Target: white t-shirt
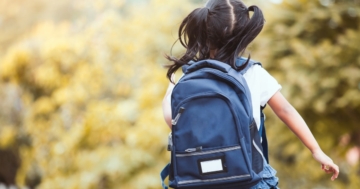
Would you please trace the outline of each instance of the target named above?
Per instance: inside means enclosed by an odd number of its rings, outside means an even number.
[[[255,120],[256,124],[259,130],[260,124],[260,106],[265,106],[272,96],[282,88],[275,78],[270,75],[266,70],[259,65],[254,65],[248,69],[244,75],[244,77],[247,83],[250,90],[252,100],[253,112],[253,116]]]

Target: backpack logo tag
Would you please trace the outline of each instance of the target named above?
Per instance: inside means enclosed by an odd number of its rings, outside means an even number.
[[[227,172],[226,164],[225,160],[225,156],[221,156],[221,157],[210,158],[204,159],[199,159],[198,162],[199,171],[201,175],[205,175],[219,173]]]

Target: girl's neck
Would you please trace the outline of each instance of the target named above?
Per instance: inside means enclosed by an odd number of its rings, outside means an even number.
[[[214,59],[215,56],[217,52],[217,49],[213,49],[215,50],[210,50],[210,58],[213,59]]]

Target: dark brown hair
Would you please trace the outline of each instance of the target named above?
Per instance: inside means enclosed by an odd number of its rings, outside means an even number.
[[[192,11],[181,23],[178,33],[178,39],[182,45],[187,49],[184,55],[178,59],[174,57],[166,55],[167,59],[174,63],[168,66],[167,76],[171,82],[171,75],[179,68],[191,61],[197,61],[210,58],[210,50],[216,50],[216,54],[214,55],[213,59],[227,63],[235,69],[240,70],[245,66],[237,67],[235,61],[238,56],[243,54],[246,48],[255,38],[261,31],[265,21],[261,10],[256,6],[251,6],[247,8],[243,2],[239,0],[209,0],[203,8],[198,8]],[[249,10],[254,12],[250,19]]]

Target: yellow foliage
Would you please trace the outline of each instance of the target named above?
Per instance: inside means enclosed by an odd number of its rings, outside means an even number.
[[[17,176],[18,186],[24,186],[26,180],[37,176],[41,178],[40,189],[59,188],[99,188],[100,184],[107,188],[156,188],[160,186],[158,172],[169,160],[169,155],[165,149],[169,130],[162,118],[161,101],[166,89],[168,81],[165,77],[165,70],[162,66],[167,63],[163,55],[169,51],[175,38],[176,28],[185,14],[192,8],[187,1],[175,1],[167,2],[155,0],[145,2],[135,2],[107,0],[98,0],[89,2],[81,1],[73,2],[72,11],[80,16],[58,21],[54,18],[34,24],[27,29],[28,33],[12,44],[4,57],[0,56],[0,71],[2,82],[7,81],[21,89],[21,102],[25,113],[19,127],[1,127],[1,145],[9,145],[15,143],[17,133],[23,133],[31,138],[28,145],[20,145],[19,152],[23,162]],[[41,4],[51,10],[54,5],[41,0],[37,0],[36,4]],[[65,10],[65,5],[61,4],[60,9]],[[178,53],[179,48],[175,47],[174,53]]]
[[[55,108],[51,99],[47,97],[43,97],[41,98],[35,102],[33,106],[34,110],[33,110],[35,115],[45,115],[49,114],[53,112]]]
[[[30,59],[31,53],[26,49],[21,48],[19,47],[20,48],[15,48],[10,50],[8,54],[3,58],[2,63],[1,65],[0,63],[0,75],[1,75],[3,79],[10,79],[15,82],[19,82],[23,76],[23,74],[25,74],[23,70],[27,68],[28,64],[30,63]]]
[[[13,144],[16,139],[16,128],[13,127],[15,126],[2,126],[0,129],[0,148],[9,148]]]
[[[38,177],[42,180],[37,189],[104,189],[128,189],[160,188],[159,171],[169,162],[169,155],[166,150],[168,129],[162,117],[161,101],[169,81],[165,77],[166,71],[162,66],[168,63],[162,55],[170,53],[170,49],[176,39],[178,27],[184,17],[195,7],[191,1],[167,1],[161,0],[137,1],[115,0],[72,1],[68,0],[53,2],[43,0],[21,1],[0,1],[0,18],[5,18],[2,24],[15,27],[4,27],[0,34],[0,61],[0,97],[6,96],[6,102],[1,102],[0,106],[11,107],[9,112],[0,111],[0,148],[15,146],[19,152],[22,163],[17,175],[17,184],[22,188],[30,178]],[[294,54],[276,59],[277,66],[284,70],[297,69],[297,77],[280,71],[271,73],[280,81],[284,81],[282,92],[290,96],[295,92],[292,102],[296,107],[305,108],[305,101],[312,101],[315,110],[320,113],[325,112],[329,101],[334,98],[328,93],[318,98],[313,95],[314,88],[334,89],[339,81],[327,76],[319,84],[308,82],[319,80],[318,75],[305,69],[315,70],[318,66],[317,61],[322,58],[331,66],[337,65],[330,55],[342,53],[343,49],[325,40],[319,43],[317,49],[310,44],[291,36],[287,41],[278,40],[278,45],[270,45],[272,51],[257,51],[258,55],[265,57],[291,49]],[[312,15],[319,19],[326,18],[326,12],[322,10],[305,16],[291,28],[281,24],[273,24],[272,31],[278,32],[271,37],[286,37],[291,33],[300,34],[303,27],[308,31],[315,31],[317,26],[305,27]],[[279,159],[298,153],[297,161],[309,158],[304,151],[298,152],[299,143],[284,146],[280,140],[273,139],[273,152]],[[334,101],[336,106],[343,107],[360,102],[358,91],[354,89],[348,91]],[[347,45],[354,49],[358,48],[357,31],[349,29],[338,40],[340,45]],[[339,70],[339,75],[350,80],[352,86],[358,86],[358,66]],[[295,137],[275,128],[269,130],[270,136],[281,136],[282,141],[291,141]],[[285,11],[278,20],[286,18],[295,20],[303,14]],[[320,121],[315,125],[318,132],[324,132],[329,124],[325,121]],[[267,49],[272,41],[268,39],[263,39],[257,46]],[[182,49],[181,45],[176,44],[173,49],[173,56],[180,54]],[[326,148],[330,148],[334,140],[324,140]],[[294,168],[299,169],[305,166],[304,161]],[[312,9],[315,4],[309,3],[305,8]],[[293,3],[298,7],[308,1]],[[292,172],[293,167],[283,169]],[[319,178],[322,176],[316,173],[314,177]],[[282,168],[278,161],[275,166]],[[335,14],[335,22],[339,21]],[[36,7],[43,7],[39,11]],[[304,62],[301,66],[297,62]],[[302,91],[295,91],[296,87]]]

